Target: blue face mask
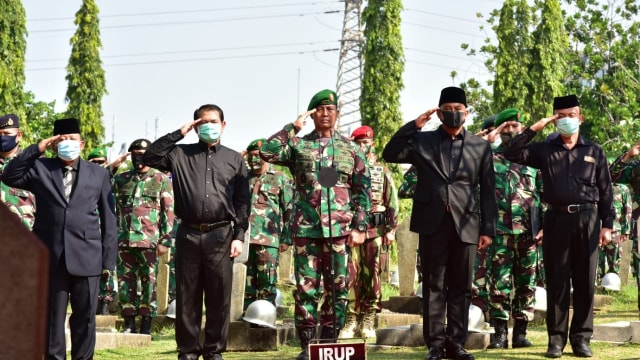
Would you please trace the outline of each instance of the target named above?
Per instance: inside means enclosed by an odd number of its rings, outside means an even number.
[[[564,136],[569,136],[574,134],[578,131],[579,127],[579,119],[575,118],[565,117],[557,120],[556,126],[560,134]]]
[[[76,140],[64,140],[58,143],[57,149],[57,153],[59,158],[66,161],[72,161],[79,157],[81,149],[80,148],[80,141]]]
[[[17,135],[4,135],[0,136],[0,152],[5,153],[10,151],[14,149],[17,145]]]
[[[204,123],[198,126],[198,135],[199,139],[209,144],[215,143],[219,140],[221,133],[222,123]]]

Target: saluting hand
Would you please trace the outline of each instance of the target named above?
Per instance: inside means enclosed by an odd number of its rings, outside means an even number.
[[[599,241],[598,246],[602,247],[608,245],[611,241],[611,229],[603,227],[600,232],[599,237]]]
[[[438,109],[439,108],[433,108],[428,110],[420,115],[415,120],[416,126],[419,130],[420,129],[429,121],[431,117]]]
[[[633,145],[624,155],[622,159],[622,161],[626,162],[640,154],[640,141],[639,141]]]
[[[493,143],[500,134],[503,128],[506,126],[507,122],[505,121],[497,127],[490,131],[487,135],[487,139],[486,139],[489,143]]]
[[[126,159],[131,153],[130,152],[126,152],[117,157],[116,159],[109,164],[109,166],[112,171],[118,168]]]
[[[538,132],[540,131],[550,123],[557,119],[557,115],[553,115],[553,116],[546,118],[541,119],[532,125],[530,127],[531,130]]]
[[[199,117],[199,119],[192,121],[182,126],[180,129],[182,135],[185,136],[195,127],[197,127],[201,122],[202,124],[202,120]]]
[[[46,149],[53,146],[54,142],[60,138],[60,135],[56,135],[54,136],[43,140],[38,143],[38,147],[40,152],[43,153],[47,150]]]
[[[298,116],[298,118],[293,122],[294,128],[295,126],[296,131],[300,131],[306,124],[306,118],[310,116],[312,114],[316,112],[316,109],[314,108]]]
[[[238,240],[232,240],[230,250],[230,257],[233,258],[237,257],[238,256],[242,253],[243,243],[242,241]]]

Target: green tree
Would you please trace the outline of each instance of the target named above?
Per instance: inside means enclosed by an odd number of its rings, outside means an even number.
[[[99,10],[94,0],[83,0],[82,6],[76,14],[75,22],[77,29],[71,40],[72,50],[68,65],[66,78],[68,85],[66,96],[68,104],[66,116],[78,118],[80,122],[80,128],[85,144],[85,154],[102,143],[105,131],[102,121],[102,97],[107,93],[104,72],[99,52],[102,46],[100,38],[99,23]]]
[[[403,9],[402,0],[369,0],[362,14],[362,20],[364,24],[363,69],[360,104],[360,110],[363,125],[367,125],[376,130],[375,141],[378,146],[375,150],[379,156],[384,146],[403,123],[402,115],[400,109],[400,93],[404,86],[402,78],[404,71],[404,64],[405,60],[401,32],[401,13]],[[390,168],[398,185],[402,180],[402,172],[398,164],[390,164]],[[404,202],[401,207],[400,216],[406,216],[410,204]]]
[[[609,155],[614,156],[627,149],[639,139],[637,135],[640,131],[640,74],[640,37],[639,4],[634,1],[612,0],[606,1],[592,0],[566,1],[573,7],[566,25],[571,37],[570,67],[569,75],[565,80],[569,92],[578,94],[585,121],[581,127],[581,132],[588,138],[601,144]]]
[[[0,113],[4,114],[13,113],[19,116],[21,120],[26,123],[26,116],[23,95],[23,91],[25,80],[25,64],[26,42],[27,31],[26,26],[26,16],[24,8],[20,0],[5,0],[0,3]]]
[[[29,118],[28,126],[22,127],[23,133],[23,142],[27,144],[33,144],[52,136],[53,132],[53,122],[63,116],[55,112],[55,101],[50,102],[38,101],[35,99],[35,95],[31,92],[26,92],[24,95],[24,100],[26,111],[26,118]]]

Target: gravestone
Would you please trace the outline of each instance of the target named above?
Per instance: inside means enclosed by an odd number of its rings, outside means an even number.
[[[292,255],[294,246],[289,246],[288,251],[281,252],[279,255],[278,278],[280,283],[290,283],[292,276]]]
[[[0,204],[0,242],[2,246],[0,253],[0,326],[0,346],[2,358],[13,359],[41,360],[45,352],[45,343],[47,320],[49,264],[49,252],[45,245],[22,224],[16,215],[10,212],[6,206]]]
[[[250,237],[250,227],[245,232],[245,237],[243,245],[242,253],[234,259],[231,296],[230,313],[230,321],[235,321],[240,319],[243,313],[244,297],[246,278],[246,274],[247,268],[245,264],[248,260]]]
[[[158,314],[165,314],[167,310],[168,306],[169,275],[169,271],[170,271],[168,263],[169,263],[171,254],[171,248],[163,255],[159,257],[158,272],[156,275],[156,289],[157,311]]]
[[[409,296],[413,294],[416,277],[416,271],[417,255],[416,250],[418,247],[418,234],[410,231],[409,228],[410,219],[408,218],[400,223],[396,232],[396,241],[398,248],[398,261],[399,283],[399,296]]]
[[[620,251],[621,255],[620,260],[620,274],[619,274],[621,281],[621,285],[624,286],[628,283],[630,275],[630,269],[632,262],[632,251],[634,250],[632,246],[633,241],[629,239],[619,245],[620,247]]]

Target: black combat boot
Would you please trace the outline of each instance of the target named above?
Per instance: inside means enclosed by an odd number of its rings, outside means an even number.
[[[493,319],[495,333],[492,341],[488,346],[487,349],[504,349],[508,348],[508,334],[507,321],[500,319]]]
[[[296,358],[296,360],[309,360],[308,346],[310,342],[315,336],[315,328],[306,328],[304,329],[298,329],[298,334],[301,342],[301,346],[302,350]]]
[[[136,332],[135,316],[127,316],[125,317],[124,318],[124,333],[136,333],[137,331]]]
[[[528,322],[525,320],[515,320],[512,336],[512,348],[521,348],[528,347],[532,346],[531,342],[526,338],[526,334]]]
[[[151,316],[143,316],[141,317],[140,326],[140,334],[145,334],[150,335],[151,333],[151,324],[152,320]]]
[[[337,338],[339,337],[340,328],[335,333],[335,338],[334,335],[334,329],[333,327],[323,326],[321,329],[320,343],[335,343]]]

